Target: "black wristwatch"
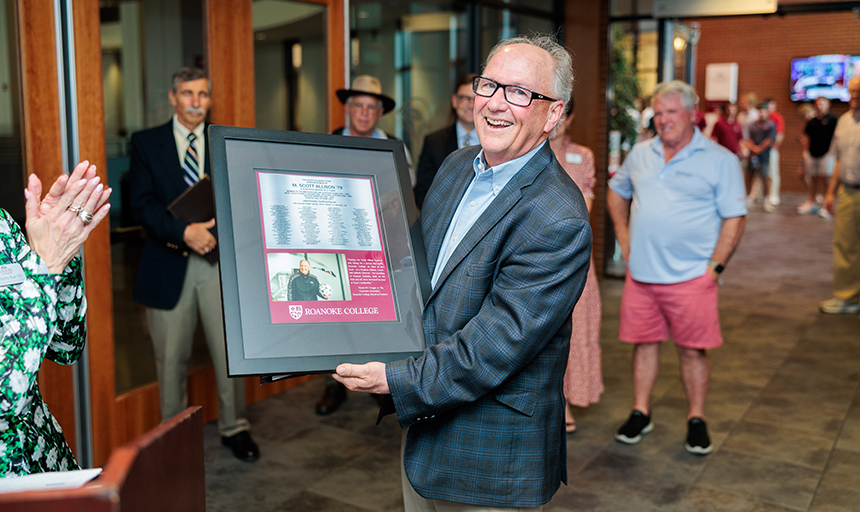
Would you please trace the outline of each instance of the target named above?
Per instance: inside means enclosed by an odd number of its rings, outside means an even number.
[[[717,274],[721,274],[725,269],[725,267],[720,263],[710,259],[708,264]]]

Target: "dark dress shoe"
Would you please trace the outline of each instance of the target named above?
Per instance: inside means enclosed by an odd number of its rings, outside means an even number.
[[[252,439],[248,431],[243,431],[229,437],[222,436],[221,440],[223,445],[231,448],[233,455],[240,460],[247,462],[251,462],[256,461],[259,457],[259,449],[257,445]]]
[[[347,396],[345,386],[337,382],[334,382],[327,385],[324,392],[323,396],[316,405],[316,413],[319,415],[326,415],[331,413],[338,409],[342,403],[346,400]]]

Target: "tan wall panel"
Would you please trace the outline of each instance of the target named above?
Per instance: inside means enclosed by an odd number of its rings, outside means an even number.
[[[597,180],[594,191],[595,197],[591,215],[591,223],[594,237],[593,246],[594,261],[598,275],[602,275],[604,266],[606,211],[607,156],[608,139],[605,90],[607,85],[608,63],[608,45],[607,40],[609,0],[568,0],[565,5],[565,44],[573,51],[576,82],[574,86],[575,114],[569,133],[573,141],[588,147],[594,152]]]
[[[253,127],[255,123],[254,82],[254,57],[251,1],[238,2],[229,0],[210,0],[205,3],[204,19],[207,55],[206,61],[213,88],[213,98],[210,117],[213,123],[234,126]]]

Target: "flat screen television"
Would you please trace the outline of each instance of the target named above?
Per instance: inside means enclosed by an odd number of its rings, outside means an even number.
[[[860,56],[847,56],[846,60],[846,64],[845,81],[846,87],[851,78],[856,76],[860,76]]]
[[[834,54],[832,55],[821,55],[804,58],[793,59],[791,63],[791,80],[790,85],[791,97],[792,101],[813,101],[820,96],[831,100],[848,101],[849,95],[847,87],[848,79],[856,74],[860,74],[860,57],[850,55]]]

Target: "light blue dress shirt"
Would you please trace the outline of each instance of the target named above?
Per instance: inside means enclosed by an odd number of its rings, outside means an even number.
[[[445,266],[462,239],[505,186],[525,165],[534,155],[546,141],[524,155],[494,167],[487,167],[482,149],[473,161],[473,169],[475,177],[470,184],[457,208],[443,240],[432,278],[430,283],[434,289]]]

